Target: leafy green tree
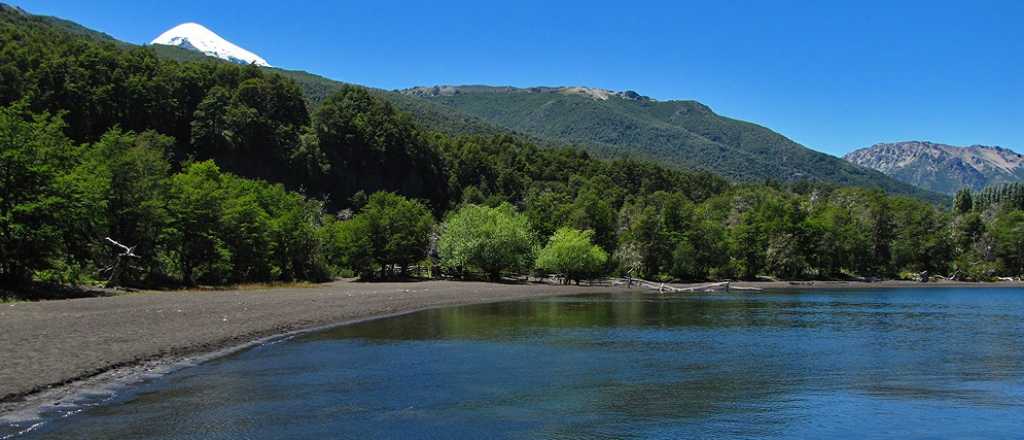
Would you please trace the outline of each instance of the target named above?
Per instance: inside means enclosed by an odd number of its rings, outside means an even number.
[[[273,245],[273,220],[260,204],[256,194],[239,191],[224,200],[220,217],[221,232],[220,237],[231,256],[231,272],[230,279],[235,282],[254,281],[269,281],[281,275],[281,269],[273,264],[274,260],[279,258]],[[231,182],[238,186],[249,182]],[[241,188],[231,188],[231,190],[237,191]]]
[[[1004,211],[996,218],[991,227],[991,233],[994,239],[995,247],[995,254],[1001,264],[1003,273],[1010,276],[1019,276],[1024,274],[1024,211],[1016,210],[1012,211]]]
[[[26,121],[23,106],[16,105],[0,108],[0,283],[8,285],[23,283],[31,279],[34,271],[50,267],[55,259],[60,257],[61,243],[68,205],[75,200],[74,193],[61,182],[61,176],[73,166],[76,150],[63,134],[64,125],[58,117],[38,116]]]
[[[569,225],[569,210],[572,203],[571,195],[566,193],[565,187],[551,185],[535,185],[529,189],[525,201],[525,213],[538,237],[546,241],[559,227]]]
[[[952,256],[952,247],[948,232],[948,221],[933,207],[922,202],[901,197],[892,200],[895,223],[895,236],[892,241],[893,262],[898,269],[914,271],[914,272],[927,271],[933,273],[947,273]]]
[[[607,261],[608,256],[606,252],[592,242],[593,231],[581,231],[576,229],[564,227],[556,231],[546,246],[537,253],[536,267],[545,271],[561,274],[567,283],[574,281],[578,284],[582,280],[595,278],[601,274]]]
[[[348,261],[351,269],[369,276],[371,263],[379,268],[379,278],[385,278],[397,268],[402,275],[406,275],[409,266],[426,258],[434,222],[429,210],[421,202],[409,199],[393,193],[378,192],[371,195],[362,210],[341,227],[342,236],[339,241],[346,254],[343,258]],[[359,233],[367,238],[358,237]]]
[[[678,242],[672,256],[672,266],[671,275],[679,279],[690,280],[700,279],[704,278],[705,273],[702,269],[698,253],[694,246],[691,244],[689,240],[684,238]]]
[[[322,222],[320,218],[322,205],[318,202],[308,200],[298,194],[288,193],[281,186],[274,186],[271,192],[277,196],[277,201],[271,210],[272,219],[271,224],[273,253],[281,278],[285,280],[297,280],[326,281],[331,275],[318,230]]]
[[[462,271],[466,268],[476,268],[485,272],[493,280],[500,278],[501,272],[508,270],[526,270],[531,266],[536,245],[528,220],[525,215],[517,213],[511,205],[504,203],[494,208],[476,205],[465,205],[450,215],[443,225],[438,245],[442,265]]]
[[[397,111],[388,103],[373,96],[363,87],[345,86],[325,100],[313,114],[310,139],[315,140],[317,146],[305,145],[309,153],[322,157],[328,171],[316,182],[310,182],[310,189],[322,194],[331,193],[336,201],[343,202],[360,190],[367,192],[390,191],[428,200],[440,211],[448,203],[447,184],[444,174],[444,165],[438,152],[406,115]]]
[[[843,188],[825,192],[811,192],[809,214],[804,226],[810,231],[809,263],[820,277],[844,277],[851,274],[878,275],[888,271],[890,257],[886,256],[884,261],[875,260],[876,253],[887,254],[892,238],[892,222],[887,205],[883,208],[877,204],[885,197],[882,193],[854,188]],[[875,220],[883,220],[884,224],[878,225]]]
[[[194,113],[191,123],[191,142],[194,148],[204,157],[212,157],[230,149],[233,136],[226,120],[225,116],[231,103],[231,93],[226,87],[216,86],[210,89],[203,101],[199,103]]]
[[[176,258],[182,282],[190,285],[198,281],[220,283],[227,279],[231,271],[231,252],[221,235],[221,221],[226,200],[224,185],[225,177],[219,168],[211,161],[190,164],[180,173],[171,178],[169,192],[168,209],[171,214],[171,249]]]
[[[351,219],[337,223],[330,244],[335,251],[336,259],[340,266],[351,270],[362,279],[371,279],[374,274],[374,253],[371,222],[367,216],[357,215]]]
[[[956,193],[954,200],[954,211],[959,214],[964,214],[970,212],[974,206],[972,192],[967,188],[963,188]]]
[[[614,200],[610,200],[608,196],[610,190],[613,186],[612,182],[606,176],[592,182],[587,182],[579,191],[573,203],[569,208],[569,221],[572,226],[579,229],[595,231],[594,241],[605,250],[614,250],[616,241],[617,214],[612,204]]]
[[[84,192],[99,199],[93,206],[104,206],[105,213],[94,220],[97,230],[91,240],[96,241],[108,236],[121,243],[134,248],[133,253],[139,257],[131,265],[141,268],[141,272],[128,271],[120,282],[129,283],[146,282],[159,277],[162,268],[159,256],[163,242],[163,234],[171,219],[166,206],[170,166],[168,155],[173,145],[173,139],[151,131],[139,134],[124,132],[118,129],[113,129],[105,134],[98,142],[89,148],[74,173],[74,180],[88,188]],[[106,246],[100,254],[112,256],[121,251]]]
[[[866,273],[881,275],[892,275],[892,242],[895,237],[895,227],[889,201],[881,192],[875,192],[869,203],[868,213],[870,228],[870,241],[872,248],[866,268]]]

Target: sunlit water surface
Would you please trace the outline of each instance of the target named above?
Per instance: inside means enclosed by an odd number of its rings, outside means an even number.
[[[574,296],[432,310],[330,330],[256,348],[166,376],[71,417],[52,418],[20,438],[101,439],[161,438],[174,439],[382,438],[550,438],[555,439],[636,438],[1024,438],[1024,291],[1008,289],[916,289],[863,291],[659,296],[650,294]]]

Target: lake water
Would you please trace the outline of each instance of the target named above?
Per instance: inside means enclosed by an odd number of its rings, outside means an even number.
[[[497,438],[531,439],[706,438],[1024,438],[1024,291],[1008,289],[949,289],[929,289],[700,295],[587,295],[432,310],[311,334],[252,349],[154,380],[110,401],[69,417],[52,418],[21,438],[102,439],[164,438],[169,439],[385,438],[408,439]]]

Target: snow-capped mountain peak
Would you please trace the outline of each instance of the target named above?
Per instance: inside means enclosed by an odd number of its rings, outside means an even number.
[[[268,63],[261,57],[226,40],[207,28],[197,23],[183,23],[163,33],[149,44],[157,44],[181,47],[215,57],[241,64],[249,64],[254,63],[260,66],[271,67]]]

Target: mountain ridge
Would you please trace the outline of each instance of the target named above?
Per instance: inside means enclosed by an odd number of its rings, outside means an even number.
[[[879,143],[847,153],[843,158],[850,162],[877,170],[897,179],[925,189],[951,195],[963,187],[976,191],[992,185],[1024,181],[1024,156],[1010,149],[998,146],[973,145],[969,146],[956,146],[926,141],[902,141],[904,142]]]
[[[877,187],[896,193],[935,198],[910,185],[891,178],[877,171],[851,164],[839,158],[807,148],[766,127],[719,115],[706,105],[694,100],[655,100],[631,91],[616,92],[604,91],[595,97],[595,88],[577,87],[531,87],[438,85],[408,88],[400,92],[443,105],[505,128],[552,142],[581,146],[598,155],[609,157],[633,157],[657,161],[665,165],[711,171],[739,181],[774,180],[788,182],[808,180],[863,187]]]

